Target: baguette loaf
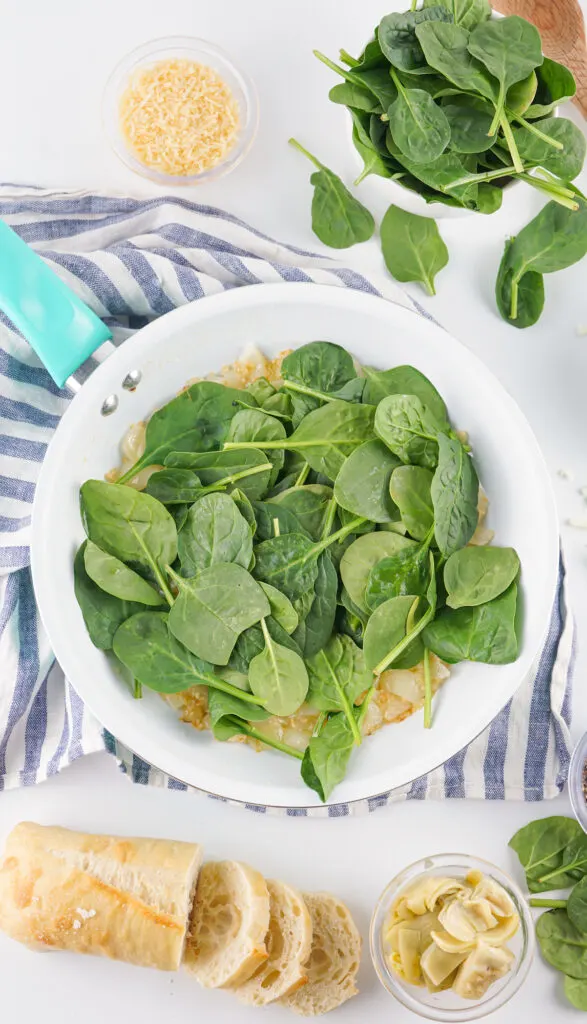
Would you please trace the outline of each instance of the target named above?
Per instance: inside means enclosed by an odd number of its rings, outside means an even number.
[[[262,1006],[291,994],[307,982],[305,964],[310,954],[312,942],[312,925],[311,918],[302,896],[297,890],[281,882],[267,881],[270,900],[270,919],[266,942],[268,958],[255,972],[249,980],[235,990],[235,994],[241,1002],[258,1006]]]
[[[206,863],[200,873],[185,953],[185,965],[204,987],[236,987],[246,981],[267,957],[265,939],[269,925],[269,894],[263,876],[246,865],[231,861]]]
[[[86,835],[58,827],[50,827],[24,822],[16,826],[7,839],[4,859],[0,864],[0,928],[16,940],[34,949],[61,949],[102,956],[169,971],[177,970],[182,960],[189,916],[202,857],[201,847],[192,844],[157,839]]]
[[[338,899],[326,893],[309,894],[303,893],[304,899],[311,916],[313,928],[312,950],[306,968],[309,983],[281,1001],[295,1012],[304,1016],[320,1015],[336,1008],[358,993],[355,981],[360,963],[362,941],[348,908]]]

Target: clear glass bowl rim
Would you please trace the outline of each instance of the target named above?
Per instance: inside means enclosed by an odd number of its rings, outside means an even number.
[[[582,778],[584,766],[587,759],[587,733],[585,733],[574,748],[569,765],[568,780],[569,797],[575,817],[585,832],[587,832],[587,802],[584,795]]]
[[[372,961],[380,982],[402,1005],[417,1015],[442,1024],[457,1024],[482,1018],[500,1008],[512,998],[526,979],[533,958],[535,942],[533,918],[527,901],[515,882],[498,866],[479,857],[460,853],[444,853],[430,855],[412,863],[402,870],[389,882],[376,903],[371,920],[370,931],[370,949]],[[485,998],[459,1010],[453,1010],[425,1005],[418,997],[419,988],[413,985],[413,992],[405,990],[386,963],[382,943],[382,930],[392,902],[402,889],[420,875],[439,868],[456,869],[465,872],[477,869],[490,876],[506,888],[513,900],[520,917],[522,947],[514,967],[501,989],[492,995],[490,987]]]
[[[249,152],[257,133],[259,117],[259,108],[257,92],[252,79],[235,64],[232,57],[219,46],[201,38],[188,36],[157,37],[142,44],[130,51],[117,62],[106,83],[102,101],[102,119],[104,131],[114,153],[128,169],[161,185],[186,186],[203,183],[220,177],[235,169]],[[237,141],[224,159],[214,166],[197,174],[181,176],[168,174],[145,165],[138,160],[127,145],[119,128],[118,105],[122,89],[132,73],[139,67],[170,57],[174,50],[191,51],[191,59],[206,64],[206,58],[214,60],[219,66],[219,73],[222,77],[222,70],[236,81],[244,99],[245,115],[242,120]]]

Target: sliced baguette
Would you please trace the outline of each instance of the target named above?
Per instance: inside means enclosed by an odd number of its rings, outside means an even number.
[[[238,986],[245,982],[267,958],[265,939],[269,927],[270,911],[269,893],[263,876],[249,866],[233,861],[205,863],[200,873],[185,952],[185,966],[203,986],[213,988]]]
[[[303,897],[311,916],[313,929],[312,949],[306,968],[309,983],[281,1001],[295,1012],[304,1016],[320,1015],[334,1009],[358,993],[355,981],[360,963],[362,940],[347,907],[333,896],[324,893],[310,894],[303,893]]]
[[[22,821],[8,836],[4,858],[0,865],[0,928],[14,939],[34,949],[60,949],[101,956],[170,971],[180,967],[202,853],[201,847],[193,844],[156,839],[92,835]]]
[[[281,882],[267,880],[267,886],[270,898],[270,916],[269,927],[265,941],[269,958],[255,972],[249,980],[235,990],[236,997],[243,1003],[262,1006],[291,994],[307,982],[307,974],[304,966],[310,955],[312,942],[312,924],[310,915],[302,896],[297,890]]]

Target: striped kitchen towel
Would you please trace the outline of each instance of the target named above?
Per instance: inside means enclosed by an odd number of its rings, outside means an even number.
[[[260,283],[312,281],[371,292],[428,315],[387,278],[374,282],[331,259],[278,243],[226,212],[175,197],[133,198],[0,186],[0,217],[12,226],[92,309],[110,325],[116,345],[147,321],[179,305],[230,288]],[[55,662],[35,606],[29,563],[30,512],[38,471],[51,436],[73,394],[70,390],[57,388],[26,342],[0,315],[0,789],[31,785],[52,775],[78,757],[107,747],[135,782],[186,788],[121,747],[89,713]],[[392,800],[433,798],[540,799],[556,795],[564,785],[570,754],[569,722],[574,645],[572,620],[565,599],[562,564],[550,628],[536,675],[526,683],[483,734],[443,766],[401,790],[376,795],[358,805],[340,804],[313,812],[338,816],[357,809],[371,810]]]

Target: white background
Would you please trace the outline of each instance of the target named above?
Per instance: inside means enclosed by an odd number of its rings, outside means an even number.
[[[252,152],[232,176],[185,194],[199,201],[220,205],[285,241],[316,248],[310,229],[310,166],[286,145],[293,134],[349,182],[357,173],[343,110],[327,102],[333,76],[311,56],[315,47],[336,58],[340,45],[355,53],[384,14],[408,5],[390,0],[223,0],[103,0],[93,4],[72,0],[3,0],[0,27],[0,181],[154,194],[157,190],[128,173],[109,150],[101,131],[101,95],[110,70],[127,51],[156,36],[183,34],[204,37],[224,47],[255,79],[261,103],[260,131]],[[507,841],[517,828],[538,815],[570,812],[566,796],[544,805],[461,802],[396,805],[366,817],[332,820],[288,820],[258,816],[186,794],[131,788],[107,755],[96,755],[38,788],[0,796],[0,839],[23,817],[93,831],[147,834],[202,841],[209,857],[237,857],[301,887],[332,889],[348,901],[365,936],[373,903],[390,877],[406,864],[428,853],[453,850],[473,852],[514,870]],[[492,291],[505,237],[518,231],[542,205],[537,193],[521,187],[508,196],[501,213],[442,222],[441,229],[450,250],[450,264],[437,278],[438,296],[426,302],[432,314],[491,367],[525,412],[541,443],[557,493],[574,606],[582,636],[587,633],[586,533],[565,523],[568,518],[587,519],[587,505],[578,489],[587,483],[587,339],[579,330],[587,324],[587,263],[546,278],[547,308],[538,326],[521,332],[503,323],[496,314]],[[242,1009],[227,993],[202,992],[191,980],[89,958],[35,955],[0,936],[0,1003],[3,1017],[25,1024],[41,1019],[50,1024],[101,1024],[112,1017],[158,1022],[172,1014],[177,1024],[202,1019],[235,1024],[260,1019],[260,1011]],[[493,1018],[496,1024],[536,1021],[567,1022],[580,1016],[563,1002],[556,974],[537,959],[522,992]],[[379,987],[365,951],[360,996],[337,1012],[340,1022],[415,1020]],[[583,682],[587,661],[584,649],[579,655],[575,683],[574,735],[578,737],[587,724],[587,696]],[[382,269],[376,239],[348,252],[347,262],[361,270]],[[366,181],[358,193],[379,215],[386,208],[379,186]],[[273,1007],[263,1012],[267,1023],[289,1020],[286,1011]],[[557,471],[568,470],[573,479],[563,479]],[[587,188],[587,174],[577,184]]]

